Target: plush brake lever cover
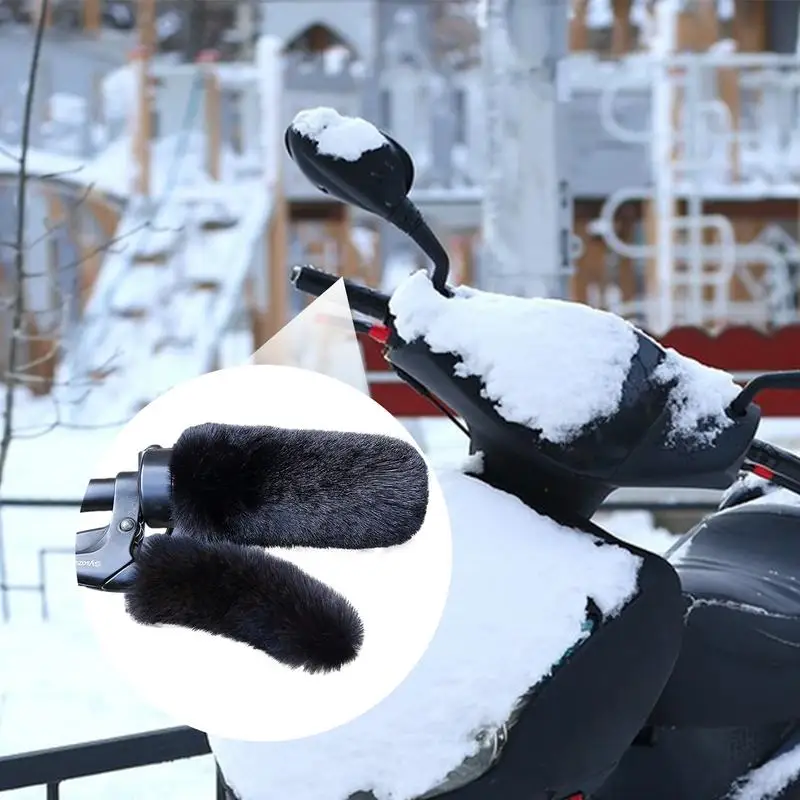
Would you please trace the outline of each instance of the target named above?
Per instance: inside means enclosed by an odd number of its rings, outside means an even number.
[[[137,557],[137,578],[126,596],[126,611],[140,624],[154,625],[163,624],[183,626],[232,639],[250,645],[291,668],[301,668],[310,673],[336,671],[356,658],[363,641],[363,624],[357,612],[346,599],[293,564],[270,555],[256,547],[245,547],[222,542],[210,542],[176,532],[171,535],[155,534],[144,538]]]
[[[380,548],[402,544],[414,536],[423,524],[428,504],[428,471],[425,461],[413,446],[399,439],[382,435],[208,423],[186,429],[174,445],[170,464],[174,525],[195,531],[204,530],[210,539],[267,547],[306,547],[352,549]]]

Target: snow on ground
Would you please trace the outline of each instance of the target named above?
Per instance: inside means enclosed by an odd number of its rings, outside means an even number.
[[[70,428],[56,426],[64,411],[50,398],[34,398],[19,391],[14,416],[15,439],[12,444],[2,486],[2,498],[78,498],[82,496],[93,468],[119,428]]]
[[[38,583],[39,550],[53,548],[61,550],[45,556],[46,599],[50,621],[42,622],[40,597],[34,592],[9,592],[10,622],[0,625],[0,756],[174,726],[176,722],[138,700],[128,685],[107,662],[85,618],[74,578],[73,537],[80,524],[78,509],[5,507],[0,514],[6,577],[10,585],[28,585]],[[172,764],[72,781],[63,785],[63,800],[86,800],[91,797],[139,800],[144,797],[168,797],[173,800],[213,800],[216,770],[211,756]],[[41,800],[43,789],[39,786],[3,794],[9,800]],[[66,451],[66,436],[53,437],[50,460],[65,464],[52,454]],[[61,488],[53,490],[63,496],[74,496],[74,478],[68,475]],[[142,669],[168,674],[169,665],[142,663]]]

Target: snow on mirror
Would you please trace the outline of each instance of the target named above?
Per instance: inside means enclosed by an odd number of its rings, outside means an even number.
[[[477,376],[483,384],[483,392],[505,421],[520,424],[538,432],[542,439],[557,445],[570,444],[592,423],[610,418],[619,410],[625,382],[638,351],[637,328],[616,315],[578,303],[551,299],[511,297],[459,286],[450,299],[437,293],[424,272],[419,272],[406,279],[393,293],[390,305],[398,334],[407,342],[422,337],[433,352],[454,354],[459,360],[455,370],[460,377]],[[729,375],[669,350],[652,377],[657,383],[670,384],[671,435],[708,444],[732,422],[724,410],[740,390]]]
[[[340,115],[335,109],[325,107],[300,111],[285,132],[285,145],[290,156],[304,176],[320,190],[350,205],[355,205],[387,220],[406,199],[414,178],[414,166],[409,155],[398,143],[364,119]]]
[[[356,162],[366,153],[380,148],[387,144],[387,138],[373,125],[365,119],[341,115],[334,109],[327,106],[300,111],[295,117],[291,126],[295,131],[316,143],[318,153],[351,162]]]

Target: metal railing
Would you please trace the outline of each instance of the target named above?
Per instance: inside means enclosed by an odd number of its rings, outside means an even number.
[[[43,621],[49,620],[49,607],[46,589],[47,583],[47,565],[51,555],[74,555],[74,547],[42,547],[37,550],[37,580],[31,583],[12,583],[7,580],[5,566],[5,540],[3,534],[2,524],[0,524],[0,618],[7,623],[10,618],[9,593],[15,592],[39,594],[41,617]],[[70,499],[29,499],[9,498],[0,500],[0,511],[5,507],[57,508],[78,507],[82,501]]]
[[[0,792],[39,786],[44,787],[46,800],[60,800],[60,784],[71,780],[209,755],[211,751],[205,734],[190,727],[176,727],[42,750],[0,757]],[[10,618],[9,595],[13,592],[39,593],[41,601],[41,614],[43,621],[49,618],[47,595],[47,559],[54,554],[74,556],[74,547],[44,547],[37,550],[38,570],[37,579],[30,583],[14,583],[0,579],[0,605],[5,622]],[[2,498],[0,502],[0,510],[4,507],[45,508],[78,508],[82,504],[80,499],[64,499]],[[231,796],[217,767],[216,774],[216,800],[228,800]],[[0,535],[0,576],[4,576],[4,541]]]
[[[66,781],[135,768],[167,763],[212,754],[205,734],[189,727],[176,727],[168,729],[135,734],[44,750],[0,757],[0,792],[38,786],[46,787],[46,800],[60,800],[60,786]],[[216,800],[225,800],[229,796],[221,772],[217,766],[216,775]]]

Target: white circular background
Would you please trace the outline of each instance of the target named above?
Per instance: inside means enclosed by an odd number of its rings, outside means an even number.
[[[109,658],[145,699],[182,723],[222,738],[258,741],[284,741],[325,732],[354,719],[381,701],[406,677],[424,653],[437,628],[447,598],[451,569],[451,542],[449,522],[444,497],[431,470],[429,507],[424,525],[410,541],[398,547],[362,551],[297,549],[269,550],[298,565],[348,598],[361,615],[366,632],[359,657],[336,673],[313,675],[290,669],[261,652],[232,640],[175,626],[147,626],[136,623],[124,609],[124,596],[80,588],[87,614]],[[402,438],[419,449],[403,425],[369,397],[343,383],[323,375],[291,367],[251,365],[210,373],[178,386],[148,405],[125,427],[92,476],[107,477],[136,468],[137,452],[150,445],[171,446],[186,427],[206,422],[378,433]],[[82,530],[106,523],[110,514],[81,513]]]

